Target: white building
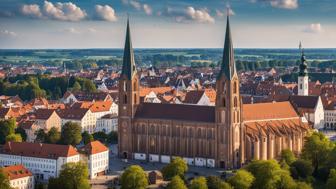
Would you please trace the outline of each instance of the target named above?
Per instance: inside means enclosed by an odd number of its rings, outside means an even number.
[[[186,94],[185,98],[183,102],[184,104],[188,104],[199,105],[208,106],[212,105],[209,98],[206,94],[205,91],[188,91]]]
[[[58,177],[63,165],[70,162],[79,162],[80,158],[79,154],[75,148],[70,145],[43,144],[41,143],[13,142],[7,142],[3,147],[3,148],[0,152],[0,167],[5,166],[22,164],[33,173],[36,178],[42,180],[47,180],[52,177]]]
[[[81,126],[82,130],[82,132],[86,131],[90,133],[93,133],[96,125],[96,118],[95,114],[93,114],[89,108],[71,108],[67,109],[59,110],[58,113],[61,118],[62,123],[62,127],[68,122],[73,122],[77,123]]]
[[[100,175],[105,175],[109,169],[109,149],[100,142],[98,141],[94,141],[85,145],[84,149],[83,149],[87,156],[88,163],[89,175],[91,179],[95,178]]]
[[[325,107],[324,120],[326,130],[327,129],[336,129],[336,102],[332,103],[331,103]]]
[[[13,166],[4,167],[3,170],[5,174],[7,174],[9,181],[11,187],[17,189],[34,189],[34,177],[32,173],[26,168],[22,165],[11,165]]]
[[[116,114],[108,114],[98,119],[97,120],[96,129],[95,127],[95,132],[103,132],[107,134],[111,132],[112,131],[117,131],[118,127],[118,115]]]
[[[309,79],[308,75],[307,64],[303,50],[302,49],[301,64],[299,66],[298,86],[298,95],[303,96],[308,96],[309,94]],[[300,50],[301,48],[301,42],[300,44]]]
[[[293,106],[299,112],[301,116],[304,116],[307,120],[309,122],[314,125],[314,129],[320,129],[324,128],[324,109],[321,98],[320,96],[290,96],[290,101]]]

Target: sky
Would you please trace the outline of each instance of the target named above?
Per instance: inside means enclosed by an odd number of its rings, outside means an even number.
[[[300,40],[304,48],[336,48],[336,0],[204,0],[61,0],[0,0],[0,49],[15,49],[88,48],[122,48],[124,45],[127,15],[130,19],[133,47],[138,48],[223,48],[226,22],[226,14],[230,15],[231,31],[235,48],[297,48]]]

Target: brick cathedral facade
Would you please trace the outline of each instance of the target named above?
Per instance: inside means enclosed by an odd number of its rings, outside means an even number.
[[[139,90],[139,77],[137,73],[131,39],[129,22],[127,22],[126,38],[122,71],[119,83],[119,113],[118,126],[119,142],[118,151],[121,158],[145,160],[147,161],[168,163],[175,157],[182,157],[191,165],[213,167],[219,167],[229,169],[236,168],[253,159],[270,159],[278,157],[282,149],[290,149],[296,153],[300,152],[303,145],[303,138],[310,129],[307,123],[303,121],[289,102],[267,103],[243,105],[239,90],[239,80],[234,59],[234,53],[230,28],[229,17],[227,23],[223,57],[220,72],[217,77],[216,86],[216,106],[206,106],[175,104],[140,103]]]

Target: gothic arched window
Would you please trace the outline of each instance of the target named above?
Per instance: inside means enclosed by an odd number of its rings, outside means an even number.
[[[234,97],[234,107],[237,107],[238,103],[237,101],[237,97]]]
[[[226,106],[226,102],[224,97],[222,100],[222,106],[225,107]]]
[[[233,91],[236,95],[237,91],[237,82],[235,80],[233,88]]]
[[[136,105],[137,101],[137,97],[135,93],[134,95],[134,102]]]
[[[124,98],[124,104],[127,104],[127,95],[125,93]]]

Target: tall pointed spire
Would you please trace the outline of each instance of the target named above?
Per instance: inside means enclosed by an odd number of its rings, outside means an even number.
[[[303,50],[302,45],[300,41],[299,48],[301,52],[301,62],[299,68],[299,76],[307,76],[308,74],[307,64],[306,59],[304,53],[304,48]]]
[[[130,28],[129,23],[129,19],[128,17],[127,22],[126,37],[124,50],[123,63],[121,76],[122,75],[128,76],[127,77],[130,81],[136,72],[136,68],[135,64],[134,55],[131,38]]]
[[[227,79],[231,80],[232,76],[236,73],[236,67],[234,57],[234,51],[233,47],[231,34],[230,27],[230,23],[229,18],[230,10],[228,7],[227,14],[227,20],[226,31],[224,48],[223,57],[221,65],[221,69],[219,74],[218,77],[220,77],[224,74]]]

